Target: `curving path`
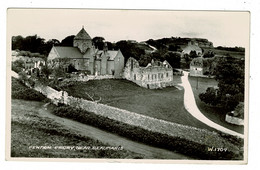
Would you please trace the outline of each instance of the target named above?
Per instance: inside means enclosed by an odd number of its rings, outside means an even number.
[[[205,116],[200,111],[197,106],[192,89],[188,79],[188,76],[189,72],[183,71],[184,75],[181,79],[182,79],[182,84],[181,84],[184,88],[184,105],[187,111],[193,116],[197,119],[209,126],[223,132],[231,135],[241,137],[239,138],[244,138],[244,135],[231,130],[224,127],[210,120]]]
[[[76,132],[84,136],[88,136],[89,137],[100,141],[104,143],[106,143],[112,146],[121,146],[125,149],[133,152],[141,154],[145,156],[145,159],[180,159],[184,160],[189,159],[189,160],[193,158],[191,158],[182,154],[167,150],[147,145],[142,143],[136,142],[121,136],[111,133],[102,130],[76,121],[65,118],[59,117],[50,113],[47,106],[49,104],[45,104],[42,108],[39,109],[39,113],[41,116],[50,118],[60,124],[71,130]]]

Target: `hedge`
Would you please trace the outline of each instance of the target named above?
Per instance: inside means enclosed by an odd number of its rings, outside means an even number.
[[[12,78],[12,86],[11,97],[14,99],[20,99],[34,101],[42,101],[46,100],[46,97],[40,93],[36,91],[33,89],[31,89],[26,86],[20,81],[14,78]]]
[[[207,148],[211,146],[206,146],[202,144],[187,140],[187,139],[175,136],[170,136],[166,134],[163,134],[143,129],[140,127],[133,126],[128,124],[117,121],[88,112],[84,110],[70,107],[71,106],[61,105],[61,106],[53,108],[53,113],[58,116],[63,117],[69,118],[82,123],[91,125],[99,128],[131,139],[140,142],[157,147],[164,148],[176,152],[184,154],[191,157],[195,159],[212,160],[243,160],[243,154],[239,153],[235,153],[234,151],[229,150],[225,152],[209,152]]]

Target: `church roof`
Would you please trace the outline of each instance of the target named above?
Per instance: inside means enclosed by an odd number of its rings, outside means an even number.
[[[53,47],[56,51],[58,54],[60,58],[82,58],[83,56],[78,49],[79,48],[73,47],[66,47],[56,46],[54,47]]]
[[[89,40],[90,39],[91,41],[91,38],[89,34],[85,31],[84,26],[74,38],[75,39],[85,40]]]
[[[106,54],[106,55],[108,58],[108,60],[114,60],[117,55],[119,51],[118,49],[118,51],[112,50],[105,51],[107,52],[105,53],[104,52],[103,50],[100,50],[96,52],[96,55],[98,55],[102,58],[103,55]]]

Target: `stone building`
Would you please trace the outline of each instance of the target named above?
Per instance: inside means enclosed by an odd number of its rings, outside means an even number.
[[[203,77],[213,76],[214,75],[214,71],[216,67],[217,59],[218,59],[217,57],[209,58],[198,57],[193,59],[190,64],[190,76]]]
[[[147,88],[152,89],[162,88],[168,86],[172,86],[174,85],[173,80],[173,71],[171,66],[167,61],[161,62],[158,61],[154,62],[153,59],[151,63],[150,63],[145,67],[140,67],[138,61],[131,57],[130,57],[127,62],[124,71],[124,78],[133,82],[139,85],[140,86]]]
[[[67,64],[64,64],[64,67],[68,67],[68,65],[73,65],[76,70],[81,71],[85,71],[90,74],[98,76],[99,75],[114,75],[115,78],[121,78],[123,74],[124,64],[124,57],[120,50],[108,50],[106,44],[103,50],[96,49],[93,44],[91,38],[88,34],[83,27],[75,37],[74,36],[73,47],[69,47],[53,46],[48,56],[48,62],[53,64],[55,62],[60,62],[65,59],[66,59]]]
[[[196,41],[193,40],[189,42],[187,46],[183,48],[182,55],[186,54],[190,54],[191,51],[196,51],[196,54],[200,56],[201,54],[202,56],[202,49],[201,49]]]

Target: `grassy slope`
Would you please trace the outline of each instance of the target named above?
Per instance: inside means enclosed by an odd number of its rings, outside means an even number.
[[[133,158],[136,156],[141,157],[140,155],[123,150],[121,151],[105,150],[107,151],[97,150],[70,150],[48,149],[44,150],[40,149],[29,149],[29,146],[53,146],[51,147],[60,146],[109,146],[100,142],[84,136],[81,136],[72,131],[69,130],[53,121],[52,119],[45,117],[41,117],[37,111],[43,104],[42,102],[36,102],[21,100],[12,100],[12,111],[11,134],[11,157],[36,157],[59,158]]]
[[[43,106],[43,102],[37,102],[32,100],[36,100],[40,101],[45,100],[43,96],[28,88],[14,78],[12,80],[12,98],[11,119],[11,157],[41,157],[64,158],[133,158],[137,157],[142,159],[142,155],[137,154],[125,150],[121,151],[105,150],[107,151],[97,150],[78,150],[74,151],[68,150],[55,150],[51,149],[45,150],[33,149],[29,149],[29,146],[98,146],[109,146],[101,142],[90,138],[85,136],[81,136],[70,130],[69,130],[53,121],[53,120],[49,118],[43,117],[38,113],[39,108]],[[30,100],[30,101],[14,99],[14,98]]]
[[[198,78],[198,89],[196,89],[197,82],[197,78],[195,77],[189,77],[189,80],[191,84],[196,102],[198,107],[203,114],[211,120],[225,127],[240,133],[243,133],[244,129],[243,126],[239,126],[230,124],[225,121],[225,117],[226,113],[221,110],[220,108],[212,107],[207,105],[199,99],[199,95],[200,93],[204,93],[206,91],[207,87],[210,87],[217,86],[217,81],[216,83],[215,79],[202,78]]]
[[[157,118],[186,125],[212,130],[211,128],[194,118],[188,113],[184,107],[183,100],[183,90],[179,90],[174,87],[170,87],[162,89],[154,90],[147,89],[140,87],[133,83],[126,80],[95,80],[91,81],[78,83],[78,82],[68,87],[63,87],[70,95],[74,96],[88,99],[86,92],[90,94],[95,94],[97,100],[100,96],[102,98],[101,103],[127,110],[146,115]]]

